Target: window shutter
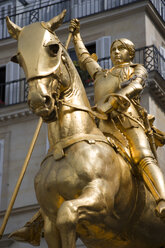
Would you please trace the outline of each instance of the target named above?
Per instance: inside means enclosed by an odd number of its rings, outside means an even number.
[[[1,193],[2,187],[2,180],[3,168],[3,164],[4,160],[3,162],[4,158],[4,140],[2,139],[0,139],[0,204],[1,202],[1,197],[2,191]]]
[[[7,29],[6,22],[4,18],[4,17],[8,15],[9,17],[12,13],[13,15],[13,5],[12,3],[8,3],[6,4],[0,5],[0,9],[1,17],[2,18],[4,19],[1,19],[0,24],[0,39],[7,38],[5,37],[10,37],[10,36]]]
[[[107,36],[99,38],[96,42],[96,53],[98,57],[100,66],[103,68],[110,68],[112,63],[111,64],[110,55],[111,38],[111,36]]]
[[[164,79],[165,79],[165,48],[164,47],[160,47],[160,53],[162,56],[160,58],[160,64],[161,74]]]
[[[15,104],[24,100],[22,98],[24,95],[24,84],[22,87],[23,82],[19,80],[24,75],[22,71],[22,70],[18,64],[11,62],[9,62],[6,66],[6,79],[5,96],[5,103],[6,105],[11,104]],[[12,83],[7,83],[10,82]]]
[[[102,10],[104,6],[105,5],[101,2],[103,1],[97,0],[71,0],[71,17],[74,18],[79,18],[85,16],[87,16],[91,14],[96,13]]]

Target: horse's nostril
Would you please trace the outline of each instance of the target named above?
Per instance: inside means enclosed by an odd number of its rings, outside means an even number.
[[[51,98],[48,96],[44,96],[44,101],[46,105],[50,105],[51,101]]]

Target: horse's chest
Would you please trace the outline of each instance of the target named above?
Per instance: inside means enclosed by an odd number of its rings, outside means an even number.
[[[35,179],[35,187],[41,197],[39,198],[46,198],[53,199],[56,195],[60,195],[61,196],[65,199],[72,199],[78,196],[85,184],[84,180],[81,180],[77,172],[76,167],[77,166],[72,163],[74,162],[70,163],[69,159],[67,157],[55,162],[52,158],[52,163],[49,161],[45,161],[48,163],[43,164],[41,169],[40,170]],[[77,164],[76,162],[75,160],[75,164]]]
[[[44,209],[45,213],[47,212],[50,213],[48,214],[57,212],[58,209],[64,200],[62,196],[61,197],[58,191],[57,182],[58,166],[55,165],[53,157],[50,157],[46,160],[45,160],[36,176],[35,177],[35,188],[37,199],[39,203],[42,207]]]
[[[71,168],[73,167],[69,165],[71,164],[66,163],[65,166],[61,166],[58,171],[57,178],[57,184],[58,190],[60,194],[61,195],[66,199],[72,199],[78,196],[81,188],[81,183],[79,178],[74,168]]]
[[[97,145],[92,145],[94,146],[89,145],[88,143],[84,141],[85,142],[79,142],[66,149],[65,154],[65,158],[61,160],[61,163],[58,170],[57,179],[57,183],[60,194],[67,199],[71,199],[76,198],[80,195],[84,187],[88,185],[93,179],[93,178],[97,177],[96,174],[100,172],[101,168],[97,165],[96,164],[96,160],[95,162],[97,155]],[[91,155],[95,154],[95,156],[94,157]],[[94,150],[93,152],[92,150],[92,146]]]

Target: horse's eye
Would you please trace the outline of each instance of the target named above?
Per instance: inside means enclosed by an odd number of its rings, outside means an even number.
[[[52,55],[56,56],[59,50],[59,45],[57,44],[50,44],[49,47],[50,51]]]

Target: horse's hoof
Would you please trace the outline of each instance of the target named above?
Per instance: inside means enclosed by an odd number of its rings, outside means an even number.
[[[17,241],[23,242],[27,242],[34,246],[39,246],[40,244],[40,235],[36,235],[32,229],[30,225],[29,226],[25,226],[19,229],[14,232],[11,233],[8,237],[13,239]]]
[[[160,217],[160,218],[164,218],[165,220],[165,201],[163,200],[161,200],[157,205],[156,210],[155,208],[156,215]]]

